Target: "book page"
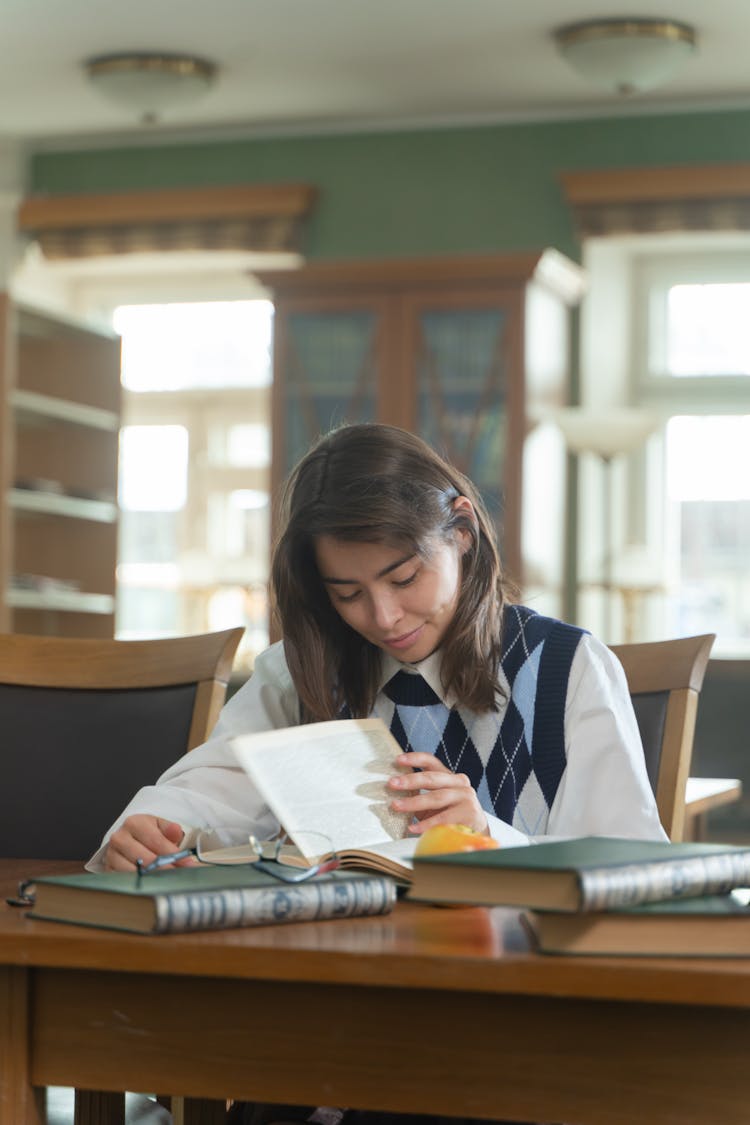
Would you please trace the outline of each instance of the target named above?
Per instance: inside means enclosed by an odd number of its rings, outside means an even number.
[[[305,858],[311,860],[321,853],[320,835],[328,837],[334,850],[367,847],[406,836],[410,816],[391,811],[387,779],[399,773],[412,773],[407,769],[399,769],[393,762],[403,752],[381,719],[331,721],[242,736],[232,739],[232,746],[241,765]]]
[[[391,839],[364,847],[342,849],[339,853],[343,867],[380,871],[408,880],[413,867],[413,856],[419,837],[410,837],[391,840]],[[224,865],[246,864],[259,857],[248,844],[209,850],[202,853],[206,862]],[[312,861],[324,857],[317,855],[305,859],[294,844],[285,844],[277,851],[272,842],[264,850],[264,858],[277,859],[282,863],[297,867],[308,867]],[[308,841],[312,840],[308,833]]]
[[[369,862],[365,865],[375,870],[386,870],[392,873],[396,871],[405,874],[412,871],[414,852],[420,836],[411,836],[405,839],[389,840],[363,848],[355,848],[346,850],[341,858],[350,861],[346,866],[356,866],[356,861],[360,858]]]

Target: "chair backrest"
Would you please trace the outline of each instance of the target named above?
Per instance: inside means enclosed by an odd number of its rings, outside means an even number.
[[[225,697],[234,655],[244,630],[239,628],[201,635],[153,640],[125,641],[64,638],[0,634],[0,857],[86,860],[96,849],[104,833],[140,786],[152,784],[171,763],[206,739],[217,718]]]
[[[661,822],[671,840],[678,841],[683,837],[685,806],[685,789],[691,763],[698,699],[715,634],[709,634],[662,641],[610,646],[623,665],[641,736],[649,779],[655,794]]]

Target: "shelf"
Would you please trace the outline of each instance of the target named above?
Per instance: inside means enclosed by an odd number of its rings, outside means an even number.
[[[7,294],[0,294],[0,335],[5,343],[0,360],[0,521],[3,530],[0,554],[0,632],[26,631],[62,636],[110,637],[114,634],[117,540],[119,513],[117,479],[121,397],[121,338],[45,311],[21,307]]]
[[[16,389],[11,395],[11,403],[21,419],[24,417],[35,420],[44,419],[112,432],[116,432],[119,427],[119,421],[116,413],[105,409],[54,397],[36,392]]]
[[[107,615],[114,613],[115,599],[110,595],[61,590],[57,591],[40,591],[10,588],[6,593],[6,602],[9,607],[16,609],[49,610],[68,612],[76,612]]]
[[[14,488],[9,491],[9,503],[14,510],[50,515],[76,518],[107,523],[115,522],[117,515],[117,507],[114,503],[47,492]]]

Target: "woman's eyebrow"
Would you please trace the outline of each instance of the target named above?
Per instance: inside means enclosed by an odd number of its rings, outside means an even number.
[[[414,552],[401,558],[385,567],[374,576],[377,578],[381,578],[403,565],[415,557]],[[352,578],[350,579],[345,578],[327,577],[321,574],[321,579],[325,584],[350,585],[355,585],[359,584],[359,579]]]

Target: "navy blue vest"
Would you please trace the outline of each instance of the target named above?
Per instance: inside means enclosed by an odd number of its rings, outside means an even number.
[[[512,605],[505,608],[501,664],[510,693],[505,713],[478,715],[462,707],[448,709],[420,676],[403,670],[384,686],[372,711],[384,720],[405,751],[420,750],[435,753],[452,771],[467,774],[484,810],[529,834],[543,834],[566,763],[564,723],[568,681],[572,659],[584,630],[552,618],[545,617],[524,606]]]

